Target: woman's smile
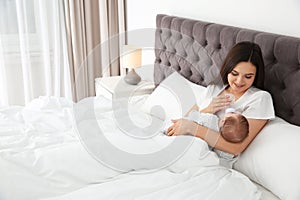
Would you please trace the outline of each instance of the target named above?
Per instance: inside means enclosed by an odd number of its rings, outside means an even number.
[[[248,62],[239,62],[235,67],[228,75],[228,81],[230,88],[228,88],[228,90],[238,96],[242,95],[247,89],[251,87],[254,81],[256,73],[256,68],[252,63]]]
[[[245,84],[243,84],[233,83],[233,84],[235,87],[240,88],[244,87]]]

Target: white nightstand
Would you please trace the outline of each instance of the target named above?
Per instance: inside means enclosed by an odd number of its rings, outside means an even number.
[[[114,98],[118,98],[125,97],[123,98],[139,95],[151,94],[154,89],[154,83],[153,83],[149,81],[142,81],[137,85],[131,85],[124,82],[123,76],[113,76],[111,77],[96,78],[95,81],[96,96],[102,95],[110,99]]]

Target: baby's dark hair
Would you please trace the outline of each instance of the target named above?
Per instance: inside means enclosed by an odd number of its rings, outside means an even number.
[[[236,117],[230,116],[226,118],[222,127],[220,130],[220,132],[223,138],[227,141],[233,143],[239,143],[241,142],[248,136],[249,132],[249,124],[247,118],[240,114]]]

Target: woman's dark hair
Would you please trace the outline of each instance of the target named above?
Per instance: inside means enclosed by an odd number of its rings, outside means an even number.
[[[226,57],[221,68],[220,74],[223,82],[224,84],[228,84],[228,80],[227,77],[229,73],[233,70],[238,63],[243,62],[249,62],[253,64],[256,68],[256,75],[253,84],[256,87],[262,89],[264,88],[264,63],[262,55],[261,49],[258,44],[251,42],[246,41],[238,43],[237,43],[229,52]]]

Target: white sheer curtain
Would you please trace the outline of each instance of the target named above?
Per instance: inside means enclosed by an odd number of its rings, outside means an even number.
[[[72,100],[72,95],[66,37],[63,1],[59,0],[1,0],[0,3],[0,106],[13,105],[23,105],[29,102],[34,98],[41,96],[63,96]]]

